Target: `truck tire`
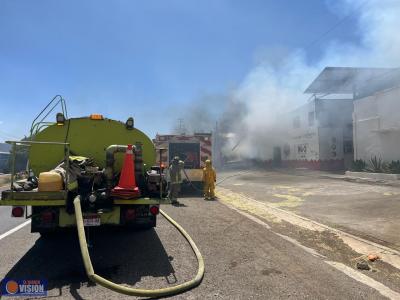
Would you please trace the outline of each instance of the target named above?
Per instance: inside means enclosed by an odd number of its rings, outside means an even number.
[[[40,231],[39,233],[42,239],[46,240],[50,240],[55,238],[57,236],[56,232],[46,231]]]
[[[141,230],[149,230],[155,227],[156,227],[156,217],[151,217],[151,219],[147,223],[139,225],[138,228]]]

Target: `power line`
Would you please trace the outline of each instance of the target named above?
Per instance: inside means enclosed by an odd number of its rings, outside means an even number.
[[[307,45],[304,47],[303,48],[305,51],[319,42],[328,35],[341,25],[351,17],[357,13],[358,13],[360,9],[366,5],[369,1],[370,0],[366,0],[366,1],[357,7],[353,12],[349,13],[345,16],[340,19],[340,20],[327,30],[318,37],[312,41]]]

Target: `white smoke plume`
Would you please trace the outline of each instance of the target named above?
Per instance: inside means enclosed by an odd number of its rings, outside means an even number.
[[[337,1],[327,2],[337,13],[358,15],[358,27],[361,37],[361,44],[339,44],[335,42],[328,44],[322,59],[318,62],[310,65],[306,63],[305,54],[302,50],[296,51],[287,57],[279,68],[272,66],[267,62],[262,63],[250,72],[234,93],[234,97],[240,102],[246,103],[247,113],[243,120],[243,126],[247,128],[247,133],[240,145],[237,150],[243,157],[266,159],[271,155],[266,151],[268,144],[275,144],[282,135],[274,126],[276,118],[306,102],[308,96],[303,94],[304,90],[325,66],[374,67],[398,67],[400,63],[400,36],[397,31],[400,26],[400,0],[343,0],[338,6]],[[232,141],[233,145],[240,141]]]
[[[229,103],[230,111],[223,111],[218,115],[221,122],[232,121],[229,125],[225,124],[224,133],[231,133],[234,138],[229,140],[224,149],[227,156],[236,145],[235,152],[243,157],[265,159],[269,158],[270,154],[266,152],[267,146],[275,143],[282,135],[274,126],[276,118],[306,102],[309,95],[304,95],[303,91],[326,66],[342,67],[400,67],[400,35],[397,31],[400,27],[400,0],[344,0],[338,1],[330,0],[326,2],[330,8],[342,17],[350,16],[357,17],[360,40],[355,43],[347,43],[329,42],[329,36],[320,42],[326,45],[322,59],[315,63],[309,64],[305,58],[305,50],[299,49],[288,55],[278,64],[264,60],[248,74],[239,86],[220,99],[220,103]],[[230,106],[234,104],[244,108],[245,113],[240,115]],[[339,26],[347,26],[345,21]]]

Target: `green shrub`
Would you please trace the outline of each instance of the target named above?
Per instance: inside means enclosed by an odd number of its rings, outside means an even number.
[[[384,171],[385,165],[380,157],[378,159],[377,156],[373,156],[375,157],[371,157],[368,168],[366,168],[367,171],[375,173],[381,173]]]
[[[387,164],[385,168],[385,172],[395,174],[400,174],[400,160],[394,161],[393,159],[391,162]]]
[[[365,170],[366,166],[366,162],[365,161],[361,159],[357,159],[352,162],[351,170],[356,172],[360,172]]]

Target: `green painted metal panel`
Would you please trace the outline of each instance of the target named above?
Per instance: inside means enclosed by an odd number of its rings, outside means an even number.
[[[171,204],[171,202],[169,199],[149,198],[141,198],[137,199],[116,199],[114,200],[114,204],[123,205],[142,204],[156,205],[159,204]]]
[[[45,200],[45,201],[50,199],[53,200],[65,200],[66,198],[66,191],[49,192],[27,191],[15,192],[17,191],[6,190],[1,193],[1,199],[0,201],[7,200],[13,200],[11,199],[18,200]]]
[[[0,206],[65,206],[66,204],[65,200],[36,200],[34,199],[18,200],[13,199],[15,200],[0,200]]]
[[[98,120],[92,120],[88,117],[83,118],[74,118],[67,120],[64,125],[60,125],[54,124],[44,129],[34,137],[34,141],[49,142],[66,142],[70,143],[70,151],[71,155],[78,155],[92,158],[99,167],[104,168],[106,155],[105,150],[109,145],[118,144],[124,145],[141,143],[142,147],[143,162],[149,167],[155,164],[155,147],[150,138],[141,131],[135,128],[130,130],[126,128],[124,123],[110,119]],[[64,159],[64,147],[57,145],[42,145],[34,144],[30,146],[29,157],[30,166],[36,174],[53,169],[56,166]],[[120,170],[122,164],[123,154],[116,154],[116,170]]]

